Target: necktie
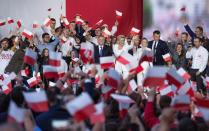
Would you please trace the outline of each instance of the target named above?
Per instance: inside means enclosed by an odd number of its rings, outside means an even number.
[[[156,54],[157,42],[155,40],[154,45],[154,50],[153,48],[154,54],[154,62],[156,62]]]
[[[102,55],[102,46],[100,46],[100,48],[99,53],[101,57]]]

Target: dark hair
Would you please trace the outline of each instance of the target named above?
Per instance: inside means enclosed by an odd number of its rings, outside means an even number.
[[[49,100],[49,103],[58,104],[57,101],[58,103],[57,95],[61,94],[60,93],[60,89],[57,87],[49,87],[46,92],[48,100]]]
[[[55,18],[50,18],[51,21],[56,21]]]
[[[62,28],[61,26],[56,28],[55,27],[55,32],[57,32],[63,29]]]
[[[177,43],[176,46],[175,50],[178,48],[176,47],[180,45],[182,48],[181,54],[184,54],[183,44],[181,43]]]
[[[159,30],[155,30],[153,33],[153,36],[155,34],[160,35],[160,31]]]
[[[5,41],[9,42],[9,38],[5,37],[6,38],[3,38],[0,42],[1,43]]]
[[[171,97],[164,95],[160,97],[159,105],[161,109],[163,109],[169,107],[170,107],[171,99],[172,101]]]
[[[46,50],[50,51],[46,48],[44,48],[41,53],[41,57],[44,57],[44,54]]]
[[[188,36],[188,33],[187,32],[183,32],[180,34]]]
[[[11,92],[10,97],[11,95],[11,99],[20,107],[23,106],[24,102],[24,97],[22,93],[25,89],[22,87],[15,87]]]
[[[200,26],[195,27],[198,29],[202,32],[203,32],[203,28],[204,27]]]
[[[47,33],[43,33],[42,35],[42,39],[43,38],[48,35],[50,34]]]
[[[201,43],[203,41],[202,38],[198,37],[193,38],[196,39],[198,39]]]
[[[198,129],[197,124],[190,118],[184,118],[180,120],[179,123],[178,127],[178,131],[197,131]]]

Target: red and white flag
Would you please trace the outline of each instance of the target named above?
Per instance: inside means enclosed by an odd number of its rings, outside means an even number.
[[[167,74],[166,78],[167,76],[167,80],[170,81],[168,82],[174,85],[178,88],[183,85],[185,81],[183,77],[178,74],[174,68],[172,68],[168,70]]]
[[[87,42],[85,43],[81,43],[80,52],[79,52],[81,57],[81,61],[82,60],[84,64],[89,63],[89,62],[92,63],[94,59],[93,60],[94,49],[93,45],[91,43]]]
[[[195,105],[197,105],[197,106],[199,110],[202,114],[202,116],[205,120],[207,123],[209,120],[209,100],[208,99],[204,99],[196,98]]]
[[[39,83],[39,80],[34,76],[32,77],[31,78],[27,80],[27,82],[31,88],[35,86]]]
[[[30,108],[34,111],[37,112],[44,112],[48,111],[49,107],[47,98],[46,94],[44,90],[40,90],[39,92],[23,92],[23,95],[27,103],[27,104],[29,107]]]
[[[190,81],[186,81],[179,89],[178,87],[177,94],[182,95],[189,95],[191,97],[195,96],[194,95],[194,91],[190,83],[188,82]]]
[[[22,20],[19,20],[15,23],[17,23],[17,27],[20,28],[21,28],[23,24],[22,25]]]
[[[133,26],[130,32],[131,35],[138,35],[140,31],[140,30],[134,27]]]
[[[112,67],[114,67],[115,59],[113,56],[107,56],[105,57],[100,57],[100,65],[102,69],[108,69]]]
[[[190,108],[190,101],[191,103],[190,98],[188,95],[178,95],[176,96],[172,99],[171,106],[178,110],[189,110]]]
[[[153,51],[144,50],[140,59],[139,63],[141,63],[145,61],[149,62],[153,62],[154,56]]]
[[[124,119],[126,116],[128,112],[129,106],[130,108],[130,103],[125,103],[119,102],[119,115],[121,119]]]
[[[182,76],[185,80],[189,80],[191,77],[189,73],[187,72],[182,68],[182,67],[178,69],[177,72],[180,76]]]
[[[110,87],[111,86],[102,86],[101,88],[102,96],[104,100],[108,100],[109,99],[111,94],[115,92],[115,89]]]
[[[10,102],[8,113],[8,118],[7,118],[9,123],[10,121],[11,123],[15,122],[19,124],[23,124],[24,123],[24,119],[25,109],[23,108],[18,107],[15,102],[11,101]]]
[[[104,122],[105,121],[104,108],[104,103],[101,102],[101,103],[96,104],[95,106],[96,112],[95,113],[91,115],[90,120],[92,124],[101,123],[99,122]]]
[[[35,28],[39,28],[40,26],[38,22],[36,21],[34,21],[32,26],[35,30]]]
[[[111,97],[120,103],[130,103],[128,104],[132,103],[134,103],[136,102],[129,97],[129,96],[117,94],[111,94]]]
[[[7,18],[7,23],[10,24],[14,23],[14,20],[10,17]]]
[[[102,33],[102,34],[104,37],[108,37],[111,36],[111,32],[106,28],[105,28]]]
[[[1,19],[0,22],[0,26],[4,26],[6,24],[6,20]]]
[[[7,77],[5,77],[2,83],[3,84],[2,89],[3,93],[5,94],[9,94],[12,90],[12,79],[13,81],[16,77],[16,74],[14,72],[10,73]]]
[[[138,87],[134,79],[133,79],[129,81],[129,83],[128,87],[127,92],[130,94],[135,91],[136,91],[136,90]]]
[[[22,35],[29,39],[31,39],[33,37],[33,33],[31,31],[24,29],[22,33]]]
[[[171,85],[165,84],[165,85],[158,87],[158,89],[160,93],[161,96],[164,95],[168,96],[173,97],[175,93],[174,90],[173,90]]]
[[[48,27],[51,23],[51,19],[49,18],[47,18],[45,19],[43,25],[44,23],[44,26]]]
[[[48,79],[55,78],[55,79],[59,78],[59,69],[56,67],[48,65],[44,65],[46,66],[43,66],[43,75]]]
[[[91,117],[96,111],[93,100],[92,99],[89,95],[88,93],[84,93],[83,91],[83,93],[74,99],[70,101],[66,104],[66,108],[70,114],[74,117],[74,119],[78,122],[85,120]]]
[[[122,18],[123,13],[117,10],[115,11],[116,15],[116,19],[119,20]]]
[[[37,57],[37,53],[31,49],[27,49],[25,53],[24,59],[24,63],[31,65],[34,65],[36,63]]]
[[[172,59],[169,53],[168,53],[164,55],[162,55],[162,56],[165,62],[169,62],[173,60]]]
[[[164,85],[164,81],[166,80],[166,75],[169,68],[161,66],[153,66],[155,67],[150,67],[147,72],[144,79],[143,84],[143,86],[154,87],[160,86]]]
[[[65,18],[63,19],[64,25],[65,27],[69,27],[70,24],[67,18]]]
[[[113,69],[109,69],[104,76],[104,77],[107,81],[107,85],[113,88],[117,88],[121,83],[122,79],[122,77],[117,71]]]
[[[56,52],[50,51],[49,54],[49,65],[59,67],[61,64],[62,54],[60,52]]]
[[[29,69],[24,69],[26,70],[21,70],[20,73],[21,77],[22,76],[28,77],[29,73]]]

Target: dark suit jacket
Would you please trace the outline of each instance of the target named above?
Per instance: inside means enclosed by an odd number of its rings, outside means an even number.
[[[108,56],[112,56],[113,54],[112,48],[110,46],[104,45],[103,48],[102,53],[102,57]],[[95,56],[94,54],[95,59],[95,63],[100,63],[99,60],[100,57],[99,52],[99,46],[95,46],[94,51]]]
[[[158,43],[155,55],[154,58],[155,56],[156,61],[153,62],[153,65],[165,65],[166,64],[164,60],[162,55],[166,55],[165,54],[170,52],[167,44],[165,44],[167,43],[161,40],[159,40]],[[150,41],[148,44],[148,48],[152,49],[153,41]]]

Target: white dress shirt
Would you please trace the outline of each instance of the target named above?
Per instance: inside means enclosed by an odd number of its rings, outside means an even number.
[[[208,51],[202,46],[201,46],[198,48],[194,47],[190,50],[192,51],[187,51],[186,56],[188,58],[192,58],[192,64],[191,68],[193,69],[197,69],[200,71],[198,72],[203,72],[205,69],[207,65],[208,61]]]
[[[61,50],[63,54],[63,56],[66,56],[70,50],[71,52],[72,50],[73,45],[77,44],[76,43],[74,38],[73,37],[69,37],[67,41],[63,44],[61,46]]]

